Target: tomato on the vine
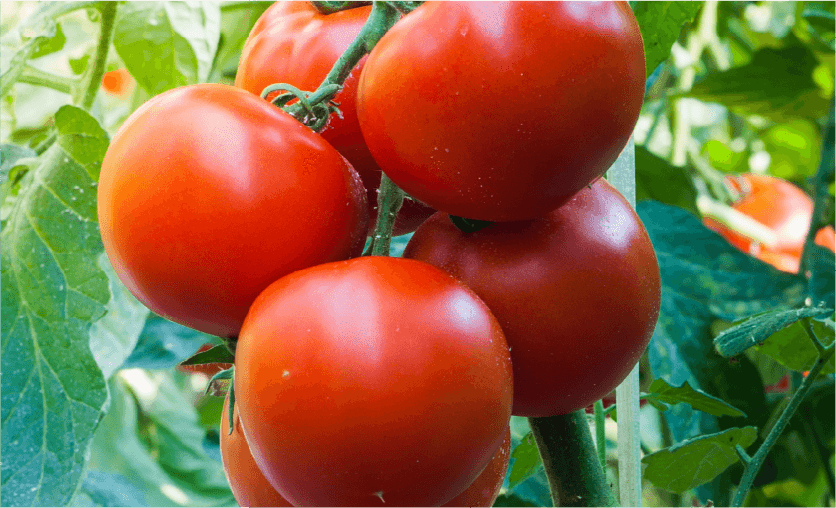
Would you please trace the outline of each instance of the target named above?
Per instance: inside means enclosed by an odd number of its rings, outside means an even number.
[[[243,50],[234,85],[258,95],[270,84],[287,83],[306,91],[316,90],[339,58],[359,33],[371,10],[370,6],[357,7],[327,15],[319,13],[309,2],[281,1],[274,4],[263,13],[253,28]],[[367,57],[363,57],[346,80],[343,88],[333,100],[338,103],[342,118],[333,114],[327,128],[320,134],[345,157],[359,173],[367,190],[370,209],[370,225],[374,226],[377,210],[377,190],[380,184],[381,172],[365,143],[357,118],[356,105],[357,82]],[[396,222],[394,235],[411,232],[435,211],[414,200],[406,199]]]
[[[119,96],[124,96],[131,90],[134,85],[134,79],[126,69],[118,69],[106,72],[103,76],[101,85],[103,90],[109,94]]]
[[[273,283],[253,302],[237,343],[234,382],[243,428],[255,461],[270,483],[293,504],[307,506],[436,506],[449,501],[471,484],[499,449],[507,430],[513,398],[511,360],[501,327],[484,303],[466,286],[438,268],[413,260],[384,257],[364,257],[300,270]]]
[[[608,394],[623,380],[640,358],[653,332],[660,306],[660,274],[655,254],[646,230],[635,212],[620,193],[604,180],[600,179],[589,188],[585,188],[562,207],[543,217],[530,221],[495,224],[468,234],[455,227],[446,214],[437,213],[416,230],[404,252],[404,257],[421,260],[444,269],[472,288],[485,302],[500,322],[511,350],[514,372],[514,414],[522,416],[553,416],[581,409]]]
[[[228,412],[229,397],[227,396],[224,406],[220,428],[220,448],[224,470],[235,498],[240,506],[265,507],[271,506],[284,507],[293,506],[275,490],[255,463],[243,432],[237,406],[234,411],[234,424],[232,434],[229,433]],[[443,506],[456,507],[466,506],[473,507],[488,507],[492,506],[502,486],[510,458],[511,437],[509,428],[501,445],[489,463],[467,489]]]
[[[404,191],[437,210],[472,219],[503,221],[532,219],[554,210],[608,169],[625,146],[637,120],[644,96],[645,70],[643,44],[636,19],[626,2],[426,2],[398,22],[375,46],[364,66],[358,90],[357,115],[369,150],[385,173]]]
[[[731,206],[736,210],[752,218],[766,226],[776,234],[777,244],[768,246],[762,245],[732,228],[721,223],[710,217],[704,217],[703,222],[707,227],[717,232],[736,248],[772,265],[785,272],[794,273],[798,272],[805,240],[810,227],[813,209],[813,201],[805,192],[788,181],[772,176],[747,173],[726,178],[727,183],[742,195]],[[829,226],[818,231],[815,237],[815,243],[834,251],[834,229]]]
[[[333,147],[292,117],[248,92],[227,85],[203,84],[177,88],[154,97],[134,112],[114,136],[103,162],[98,188],[98,213],[103,244],[119,278],[139,300],[155,312],[171,320],[216,336],[237,336],[251,303],[265,287],[285,274],[315,265],[360,254],[368,225],[365,191],[355,171]]]

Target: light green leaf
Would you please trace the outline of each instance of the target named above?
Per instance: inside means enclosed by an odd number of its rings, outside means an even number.
[[[149,94],[156,95],[171,88],[207,81],[220,38],[220,5],[216,2],[128,2],[121,5],[115,24],[114,33],[114,46],[129,72]]]
[[[671,492],[682,493],[709,482],[739,460],[735,448],[738,444],[745,449],[757,440],[757,429],[753,427],[729,429],[718,433],[706,435],[687,440],[667,448],[643,457],[642,464],[646,465],[643,476],[655,486]]]
[[[638,22],[645,47],[646,71],[648,76],[655,70],[657,66],[669,57],[673,45],[683,28],[689,25],[695,18],[703,2],[678,1],[660,2],[640,1],[633,4],[633,10]]]
[[[648,390],[655,400],[668,404],[687,403],[694,409],[708,413],[715,416],[747,416],[743,412],[723,400],[708,394],[701,390],[695,389],[690,386],[687,381],[680,386],[672,386],[664,380],[657,378],[649,386]]]
[[[514,461],[509,473],[510,488],[512,489],[534,474],[541,465],[541,459],[534,438],[533,434],[529,432],[522,440],[520,444],[514,448],[510,458]]]
[[[814,307],[804,307],[799,309],[780,311],[771,311],[751,317],[721,332],[714,340],[715,350],[724,357],[732,357],[740,354],[750,347],[763,343],[775,334],[796,322],[806,318],[827,316],[833,313],[833,309]],[[809,338],[805,339],[809,344]],[[782,347],[788,345],[782,343]]]
[[[24,176],[2,233],[2,420],[2,505],[34,505],[61,506],[68,503],[82,477],[86,452],[107,398],[105,381],[89,349],[89,331],[92,323],[103,315],[110,297],[106,276],[96,262],[103,249],[96,219],[95,180],[91,177],[98,154],[79,149],[71,156],[57,142],[41,156],[39,165]],[[94,138],[104,135],[99,126],[82,110],[67,106],[63,113],[66,122],[58,124],[59,136],[74,135],[61,129],[68,123],[88,125],[89,130],[76,129],[75,133]]]

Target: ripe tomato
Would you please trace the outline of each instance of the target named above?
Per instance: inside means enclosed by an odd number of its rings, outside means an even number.
[[[724,225],[709,217],[703,219],[704,225],[720,234],[735,247],[785,272],[794,273],[798,272],[800,260],[812,217],[813,205],[811,198],[803,191],[791,183],[779,178],[766,175],[750,174],[743,174],[736,177],[728,176],[726,181],[740,192],[741,196],[731,207],[765,225],[775,232],[778,240],[775,246],[765,246]],[[828,226],[817,232],[815,243],[834,251],[834,229]]]
[[[129,72],[125,69],[119,69],[107,72],[103,75],[101,86],[104,91],[112,95],[122,96],[131,91],[134,81]]]
[[[269,506],[286,507],[293,506],[275,490],[255,463],[242,430],[237,406],[234,415],[234,427],[232,435],[228,435],[228,408],[229,400],[227,396],[223,412],[220,429],[220,443],[222,459],[226,475],[235,498],[240,506]],[[461,494],[443,506],[455,507],[464,506],[477,507],[482,506],[487,507],[492,506],[502,486],[510,457],[510,429],[508,429],[501,445],[490,462],[471,485]]]
[[[361,182],[348,163],[327,142],[288,115],[251,94],[231,86],[206,84],[176,88],[152,98],[131,115],[114,137],[102,164],[98,193],[98,213],[104,247],[120,279],[138,299],[155,312],[171,320],[216,336],[237,336],[250,304],[263,289],[281,276],[299,269],[360,254],[367,228],[367,206]]]
[[[177,365],[176,370],[185,374],[192,374],[199,373],[211,378],[213,376],[217,373],[232,367],[232,364],[226,363],[211,363],[209,364],[187,365]],[[211,343],[207,343],[200,347],[195,354],[206,351],[215,346]]]
[[[242,53],[234,85],[258,95],[269,85],[277,83],[288,83],[302,90],[316,90],[338,59],[358,34],[370,13],[371,6],[359,7],[326,15],[321,14],[308,2],[281,1],[274,4],[263,13],[253,28]],[[347,158],[360,175],[367,190],[370,209],[370,227],[374,226],[377,210],[377,190],[380,184],[381,172],[366,146],[357,120],[356,99],[358,77],[365,62],[365,56],[345,82],[343,89],[335,98],[343,115],[342,120],[335,115],[330,119],[329,127],[320,134]],[[405,200],[395,227],[395,235],[411,232],[435,211],[414,200]]]
[[[220,425],[220,444],[221,456],[224,470],[234,496],[240,506],[255,507],[288,507],[293,506],[280,495],[267,480],[254,461],[242,429],[237,404],[234,412],[233,421],[233,432],[229,435],[229,421],[228,417],[229,397],[227,396],[225,402]]]
[[[266,289],[253,304],[242,329],[236,352],[235,389],[245,434],[256,463],[274,487],[296,506],[437,506],[450,500],[472,483],[500,447],[508,425],[512,400],[512,373],[508,347],[498,323],[483,302],[463,284],[437,268],[412,260],[383,257],[365,257],[313,267],[285,276]]]
[[[384,172],[403,190],[433,208],[466,218],[499,221],[531,219],[549,213],[601,174],[615,161],[634,128],[643,99],[645,76],[643,45],[637,22],[626,2],[426,2],[397,23],[376,45],[365,63],[358,90],[357,114],[368,148]]]
[[[622,381],[640,358],[653,332],[660,306],[660,275],[655,253],[643,224],[625,199],[606,180],[601,179],[581,191],[566,204],[548,215],[531,221],[494,224],[467,235],[453,225],[446,214],[437,213],[416,230],[404,252],[404,257],[421,260],[444,269],[472,288],[485,302],[500,322],[511,350],[514,372],[514,414],[522,416],[553,416],[581,409],[608,394]]]

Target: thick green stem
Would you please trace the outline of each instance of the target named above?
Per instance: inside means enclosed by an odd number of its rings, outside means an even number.
[[[318,103],[328,102],[336,96],[348,76],[357,64],[376,44],[380,39],[401,17],[398,11],[384,2],[376,1],[373,5],[369,17],[358,35],[337,61],[318,89],[331,85],[339,85],[340,88],[333,87],[331,93],[317,95]],[[302,118],[305,114],[304,107],[299,102],[285,108],[287,112],[296,118]]]
[[[826,202],[831,199],[827,189],[828,174],[832,174],[836,158],[834,151],[834,113],[835,99],[831,97],[831,105],[827,120],[822,137],[822,151],[817,172],[813,179],[814,204],[810,227],[804,245],[799,273],[805,274],[811,268],[812,254],[812,248],[815,242],[815,236],[819,229],[826,224],[823,216],[826,209]],[[812,296],[812,290],[807,292]]]
[[[530,425],[543,462],[555,506],[615,506],[615,500],[597,457],[585,411],[581,410],[570,414],[548,417],[529,418]]]
[[[79,103],[82,108],[86,110],[90,109],[99,90],[104,73],[112,35],[117,8],[117,2],[111,1],[98,3],[96,5],[101,14],[100,31],[99,38],[94,58],[91,69],[87,77],[87,81],[86,85],[83,89],[84,93]]]
[[[402,190],[398,187],[383,173],[381,179],[378,196],[378,203],[377,220],[370,248],[370,254],[374,256],[388,256],[390,250],[391,238],[394,225],[397,215],[403,202],[404,194]]]
[[[737,507],[742,506],[755,478],[761,467],[767,455],[778,439],[812,386],[814,381],[824,367],[834,355],[834,346],[832,345],[826,349],[825,354],[819,357],[815,365],[802,383],[799,389],[794,393],[787,406],[771,430],[762,444],[746,466],[739,486],[734,498],[732,505]]]
[[[309,1],[320,14],[326,15],[349,9],[367,5],[369,5],[373,2],[365,1]]]
[[[53,89],[63,93],[70,94],[77,81],[75,79],[54,74],[26,65],[18,79],[19,82]]]

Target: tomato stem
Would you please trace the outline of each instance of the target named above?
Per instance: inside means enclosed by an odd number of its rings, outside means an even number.
[[[46,87],[66,94],[70,94],[77,81],[68,77],[58,75],[35,68],[27,64],[25,65],[21,74],[18,79],[18,82],[39,86]]]
[[[321,14],[326,15],[350,9],[373,4],[369,1],[310,1],[309,3]]]
[[[612,494],[596,453],[585,411],[581,410],[571,413],[557,416],[528,418],[548,478],[552,499],[556,506],[615,506],[615,500]]]
[[[404,199],[404,192],[398,187],[384,174],[382,174],[378,197],[378,207],[377,220],[369,250],[370,255],[377,256],[389,256],[392,233],[396,218]]]
[[[825,349],[824,354],[820,355],[815,364],[792,397],[776,423],[771,430],[755,454],[745,466],[744,473],[734,497],[732,505],[736,507],[742,506],[755,478],[761,467],[767,455],[778,439],[794,414],[809,391],[818,375],[834,356],[834,346],[830,345]]]
[[[595,427],[596,433],[596,442],[598,457],[602,470],[606,472],[606,445],[605,422],[605,414],[602,401],[599,399],[594,404]]]
[[[95,54],[93,61],[88,69],[87,81],[86,86],[82,87],[84,93],[79,103],[82,108],[86,110],[90,109],[100,88],[101,83],[104,73],[117,10],[117,2],[113,1],[99,3],[97,7],[101,15],[100,32]]]

